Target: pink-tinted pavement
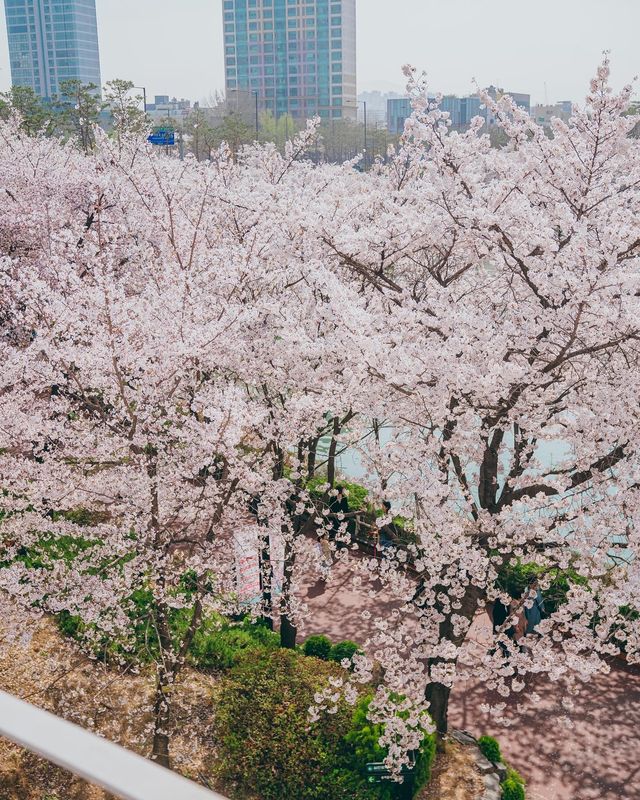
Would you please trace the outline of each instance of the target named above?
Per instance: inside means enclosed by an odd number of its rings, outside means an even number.
[[[478,683],[469,682],[454,686],[450,712],[450,725],[479,734],[492,734],[500,740],[505,758],[527,779],[527,800],[640,800],[640,669],[613,665],[610,673],[589,682],[572,698],[573,706],[569,714],[561,702],[567,697],[566,685],[559,683],[541,682],[535,687],[528,687],[528,693],[509,699],[505,719],[512,724],[507,729],[479,711],[483,703],[496,700]],[[367,625],[360,612],[375,601],[350,589],[348,573],[339,567],[336,578],[327,586],[320,582],[306,588],[311,614],[303,634],[325,633],[335,640],[347,638],[362,642],[368,635]],[[482,647],[487,634],[487,621],[480,615],[470,633],[477,647]],[[540,699],[534,703],[530,696],[533,691]]]

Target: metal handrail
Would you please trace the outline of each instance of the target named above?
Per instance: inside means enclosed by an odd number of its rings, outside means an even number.
[[[206,789],[134,753],[67,721],[0,690],[0,735],[57,765],[125,800],[228,800],[221,795]]]

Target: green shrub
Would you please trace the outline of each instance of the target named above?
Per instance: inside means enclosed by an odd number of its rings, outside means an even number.
[[[134,592],[127,601],[125,609],[131,621],[129,636],[119,640],[104,636],[95,636],[95,627],[88,626],[77,616],[63,610],[57,616],[58,628],[63,634],[79,641],[88,634],[92,634],[91,646],[95,655],[107,660],[113,658],[142,664],[148,663],[159,655],[159,648],[156,629],[152,623],[154,600],[150,590],[142,589]],[[261,625],[246,619],[237,625],[216,614],[208,614],[203,617],[188,650],[188,660],[195,668],[219,671],[231,668],[246,652],[277,648],[279,644],[279,635]],[[189,625],[191,618],[191,608],[171,610],[169,620],[170,630],[175,641],[179,641]],[[182,591],[188,596],[189,575],[186,575]]]
[[[341,485],[348,493],[348,505],[350,511],[363,510],[367,508],[367,501],[368,491],[364,486],[357,484],[338,480],[337,485]],[[319,487],[326,485],[327,481],[325,475],[316,475],[306,483],[306,487],[310,494],[314,499],[319,500],[326,497],[325,491]]]
[[[318,723],[309,726],[308,710],[314,701],[314,694],[326,686],[329,676],[345,675],[337,665],[303,657],[291,650],[278,649],[271,651],[248,652],[219,682],[214,693],[214,747],[218,756],[214,770],[217,780],[224,784],[226,794],[233,792],[239,798],[258,797],[262,800],[343,800],[348,797],[357,800],[377,800],[379,794],[369,789],[363,776],[350,768],[350,751],[344,738],[350,727],[353,711],[341,702],[335,714],[323,715]]]
[[[322,777],[318,789],[318,797],[329,798],[336,800],[380,800],[384,800],[387,796],[382,794],[382,785],[368,785],[361,775],[348,768],[343,768],[332,770]]]
[[[367,716],[369,705],[373,696],[369,695],[361,698],[357,705],[353,714],[351,729],[345,737],[345,741],[352,747],[352,764],[355,772],[363,773],[368,762],[382,762],[387,755],[387,751],[380,746],[379,741],[384,732],[384,725],[377,723],[372,723]],[[414,789],[416,794],[430,780],[432,767],[436,752],[436,735],[424,732],[424,737],[419,750],[416,754],[415,765],[413,769]],[[396,796],[397,788],[395,783],[385,782],[378,786],[378,797],[382,800],[391,800]]]
[[[343,659],[351,659],[354,654],[360,650],[359,646],[351,640],[346,640],[336,644],[332,647],[328,656],[329,660],[341,663]]]
[[[312,635],[304,642],[303,651],[306,656],[313,656],[322,660],[328,660],[332,649],[331,642],[329,638],[323,635]]]
[[[502,760],[499,743],[494,737],[484,735],[478,738],[477,743],[483,755],[490,761],[495,764],[500,763]]]
[[[525,785],[512,777],[507,777],[501,785],[502,793],[502,800],[525,800]]]
[[[192,664],[201,669],[223,670],[233,667],[246,653],[278,648],[279,644],[279,636],[262,625],[245,620],[239,625],[232,625],[225,621],[221,623],[220,618],[213,617],[205,620],[196,633],[189,651],[189,657]]]
[[[564,604],[572,584],[585,586],[588,580],[571,567],[563,570],[556,567],[550,569],[534,562],[523,563],[518,560],[514,563],[505,565],[500,568],[497,583],[497,587],[515,597],[521,596],[528,588],[532,579],[544,574],[551,579],[549,588],[543,592],[546,613],[551,614]]]
[[[364,487],[358,484],[341,482],[340,484],[348,493],[348,503],[350,511],[364,510],[367,505],[368,490]]]

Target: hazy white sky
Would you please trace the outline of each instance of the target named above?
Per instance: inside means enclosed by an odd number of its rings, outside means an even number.
[[[531,93],[533,101],[544,102],[546,92],[549,102],[565,99],[581,100],[603,50],[610,49],[614,84],[619,87],[640,72],[640,0],[358,0],[358,89],[402,89],[401,65],[410,62],[427,71],[433,90],[461,94],[471,91],[474,77],[481,85],[498,84],[507,90]],[[201,100],[224,86],[222,54],[221,12],[222,0],[97,0],[103,82],[115,77],[127,78],[146,88],[150,97],[156,93]],[[4,14],[0,14],[0,89],[8,88],[10,81]]]

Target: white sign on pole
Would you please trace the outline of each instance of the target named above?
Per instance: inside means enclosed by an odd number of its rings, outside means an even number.
[[[261,601],[260,566],[261,536],[264,535],[264,528],[248,525],[235,532],[234,537],[236,580],[236,587],[239,603],[247,605],[255,605]],[[284,544],[281,537],[270,534],[269,549],[271,568],[273,572],[271,592],[273,599],[281,593],[283,574]]]

